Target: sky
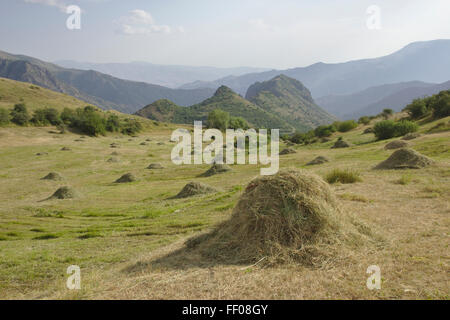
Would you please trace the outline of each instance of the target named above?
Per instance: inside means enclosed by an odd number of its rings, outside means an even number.
[[[236,0],[0,0],[0,50],[12,53],[29,55],[47,61],[72,60],[97,63],[143,61],[159,64],[226,67],[248,66],[281,69],[306,66],[318,62],[335,63],[358,59],[378,57],[392,53],[412,42],[439,39],[450,39],[450,0]],[[73,15],[67,13],[67,7],[74,5],[80,8],[80,29],[76,28],[76,20]]]

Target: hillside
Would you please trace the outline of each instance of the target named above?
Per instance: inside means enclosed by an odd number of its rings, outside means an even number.
[[[23,82],[2,78],[0,78],[0,107],[11,109],[16,103],[25,103],[27,107],[30,111],[40,108],[54,108],[61,112],[63,108],[74,108],[83,107],[88,104],[71,96],[33,85],[29,83]]]
[[[411,81],[415,80],[434,83],[441,83],[450,79],[450,39],[437,40],[412,43],[392,54],[379,58],[358,60],[341,63],[330,64],[326,63],[318,63],[305,67],[248,74],[236,77],[232,76],[224,78],[211,82],[200,81],[182,86],[181,88],[189,89],[206,87],[215,88],[225,84],[239,94],[245,94],[247,90],[253,83],[266,81],[280,74],[286,75],[302,82],[311,92],[314,98],[335,94],[348,94],[357,92],[373,86],[385,84]]]
[[[225,68],[194,66],[170,65],[160,65],[144,62],[116,63],[95,63],[81,62],[66,60],[61,61],[56,61],[55,64],[67,68],[85,70],[93,70],[122,79],[150,83],[171,88],[175,88],[184,84],[199,80],[207,81],[211,81],[231,75],[238,76],[249,73],[268,71],[268,69],[247,67]]]
[[[190,90],[178,89],[172,89],[161,86],[138,82],[123,80],[91,70],[86,71],[73,69],[67,69],[30,57],[19,55],[14,55],[0,51],[0,77],[32,83],[52,90],[68,94],[92,104],[95,104],[104,109],[113,109],[127,113],[133,113],[149,102],[164,98],[170,99],[181,105],[190,105],[204,100],[213,94],[214,89],[203,88]]]
[[[337,119],[315,104],[309,90],[300,82],[284,75],[280,75],[268,81],[255,83],[247,90],[246,99],[247,99],[268,112],[273,113],[300,131],[306,131],[314,128],[320,125],[331,123]]]
[[[177,123],[193,124],[194,120],[199,120],[206,121],[209,113],[217,108],[227,112],[232,116],[237,117],[241,117],[247,120],[250,125],[259,128],[278,128],[283,132],[291,132],[294,130],[292,126],[272,113],[266,111],[240,96],[235,93],[229,88],[223,86],[216,90],[214,96],[202,102],[202,103],[185,108],[178,106],[169,101],[164,100],[158,101],[145,107],[137,112],[136,114],[155,120],[163,119],[170,122]]]

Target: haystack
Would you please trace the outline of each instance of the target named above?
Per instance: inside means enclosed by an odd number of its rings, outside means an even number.
[[[113,156],[117,156],[120,154],[116,151],[115,151],[110,154]]]
[[[207,171],[202,174],[201,175],[201,176],[206,177],[212,176],[214,175],[228,172],[232,170],[228,165],[224,164],[220,164],[214,163]]]
[[[61,181],[62,179],[61,175],[55,172],[51,172],[49,173],[45,176],[42,178],[40,179],[43,180],[48,180],[57,181]]]
[[[110,163],[118,163],[119,161],[120,160],[116,157],[112,157],[108,159],[107,162]]]
[[[72,189],[70,187],[64,186],[62,187],[61,187],[49,198],[52,199],[71,199],[76,197],[76,192]]]
[[[158,142],[157,145],[165,145],[165,143],[163,142]]]
[[[71,151],[71,149],[67,147],[64,147],[60,150],[63,151]]]
[[[133,174],[129,173],[125,174],[115,181],[117,183],[126,183],[133,182],[137,180],[135,176]]]
[[[119,144],[115,143],[111,143],[110,146],[112,148],[118,148],[121,146]]]
[[[46,152],[40,152],[35,154],[38,156],[48,155],[48,153]]]
[[[385,145],[384,149],[389,150],[404,148],[408,147],[409,144],[405,141],[401,140],[395,140]]]
[[[374,129],[372,127],[368,127],[370,128],[365,129],[363,133],[363,134],[367,134],[374,133]]]
[[[317,165],[322,164],[330,161],[327,158],[323,156],[319,156],[317,157],[313,160],[307,163],[307,165]]]
[[[144,146],[149,144],[147,142],[143,142],[139,144],[142,145]]]
[[[320,264],[326,256],[335,255],[340,249],[335,244],[349,238],[356,239],[358,232],[339,208],[336,200],[328,184],[318,176],[307,172],[292,169],[281,171],[273,176],[262,176],[251,181],[240,198],[230,219],[221,224],[210,233],[198,236],[187,241],[187,247],[193,250],[198,250],[200,254],[206,257],[229,263],[250,263],[264,259],[273,263],[292,261],[299,262],[311,265]]]
[[[208,185],[196,182],[191,182],[184,186],[183,189],[173,198],[185,198],[194,196],[199,195],[217,192],[218,191],[214,188]]]
[[[377,165],[374,169],[419,169],[431,165],[434,161],[427,157],[412,149],[407,148],[403,148],[396,151],[386,160]]]
[[[342,139],[338,139],[335,143],[331,148],[346,148],[352,146],[349,143]]]
[[[279,154],[280,155],[284,155],[297,153],[295,152],[297,151],[291,148],[285,148],[287,149],[283,149]]]
[[[416,133],[409,133],[402,137],[402,140],[412,140],[417,138],[421,136],[419,133],[415,132]]]
[[[150,164],[147,168],[148,169],[164,169],[164,167],[159,163],[154,163]]]

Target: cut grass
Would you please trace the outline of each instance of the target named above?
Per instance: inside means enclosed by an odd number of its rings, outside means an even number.
[[[325,177],[325,179],[328,183],[333,184],[337,183],[348,184],[359,182],[363,181],[362,180],[360,176],[360,173],[354,170],[348,169],[334,169],[328,173]]]

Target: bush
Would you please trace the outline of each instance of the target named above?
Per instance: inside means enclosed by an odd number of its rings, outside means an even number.
[[[415,123],[411,121],[407,120],[401,120],[395,124],[395,136],[401,136],[405,135],[409,133],[416,132],[419,128],[419,126]]]
[[[407,105],[407,106],[404,110],[408,112],[411,117],[411,118],[415,119],[420,118],[426,115],[429,111],[426,104],[424,99],[415,99],[411,104]]]
[[[403,120],[399,122],[395,122],[391,120],[385,120],[379,122],[375,124],[374,129],[374,133],[376,137],[380,140],[388,139],[404,135],[408,133],[415,132],[418,130],[419,126],[415,123],[411,121],[407,120]]]
[[[74,116],[70,121],[70,126],[77,129],[86,134],[94,136],[103,135],[106,133],[106,121],[104,117],[93,107],[88,106],[83,109],[79,108],[77,109]]]
[[[450,116],[450,90],[448,91],[443,91],[436,95],[431,106],[433,110],[433,116],[436,118],[443,118],[449,116]]]
[[[325,178],[328,183],[333,184],[339,182],[343,184],[348,184],[362,181],[362,180],[359,173],[355,171],[347,169],[345,170],[339,169],[335,169],[333,170],[327,174]]]
[[[61,119],[65,124],[70,125],[73,120],[74,120],[75,116],[76,115],[75,110],[67,108],[66,109],[65,107],[60,116]]]
[[[0,126],[5,125],[7,125],[10,121],[10,117],[9,112],[5,109],[4,108],[0,108]]]
[[[62,123],[59,113],[56,109],[52,108],[45,108],[43,109],[37,109],[34,113],[33,117],[31,120],[32,123],[36,125],[43,125],[41,126],[50,125],[58,125]]]
[[[361,124],[366,125],[370,123],[371,119],[367,116],[363,116],[359,118],[358,123]]]
[[[353,120],[349,120],[347,121],[339,122],[337,128],[338,131],[341,132],[347,132],[356,128],[359,125]]]
[[[114,114],[110,114],[106,122],[106,130],[112,132],[118,132],[120,129],[121,123],[120,125],[120,120],[118,116]]]
[[[229,121],[229,123],[228,128],[235,129],[241,129],[246,130],[249,128],[249,124],[248,123],[244,118],[240,117],[231,117]]]
[[[327,137],[332,135],[337,130],[335,126],[333,125],[324,125],[317,127],[314,131],[314,135],[317,137],[321,138],[322,137]]]
[[[16,124],[22,126],[27,125],[30,120],[30,116],[29,115],[26,107],[25,104],[16,104],[10,114],[11,116],[11,121]]]
[[[136,134],[142,130],[142,124],[138,121],[134,119],[126,119],[123,124],[121,129],[121,133],[123,134],[132,135]]]
[[[218,129],[222,131],[225,131],[228,127],[230,119],[230,117],[229,113],[219,109],[218,109],[211,111],[208,115],[208,119],[207,124],[208,122],[208,128],[213,128]]]

